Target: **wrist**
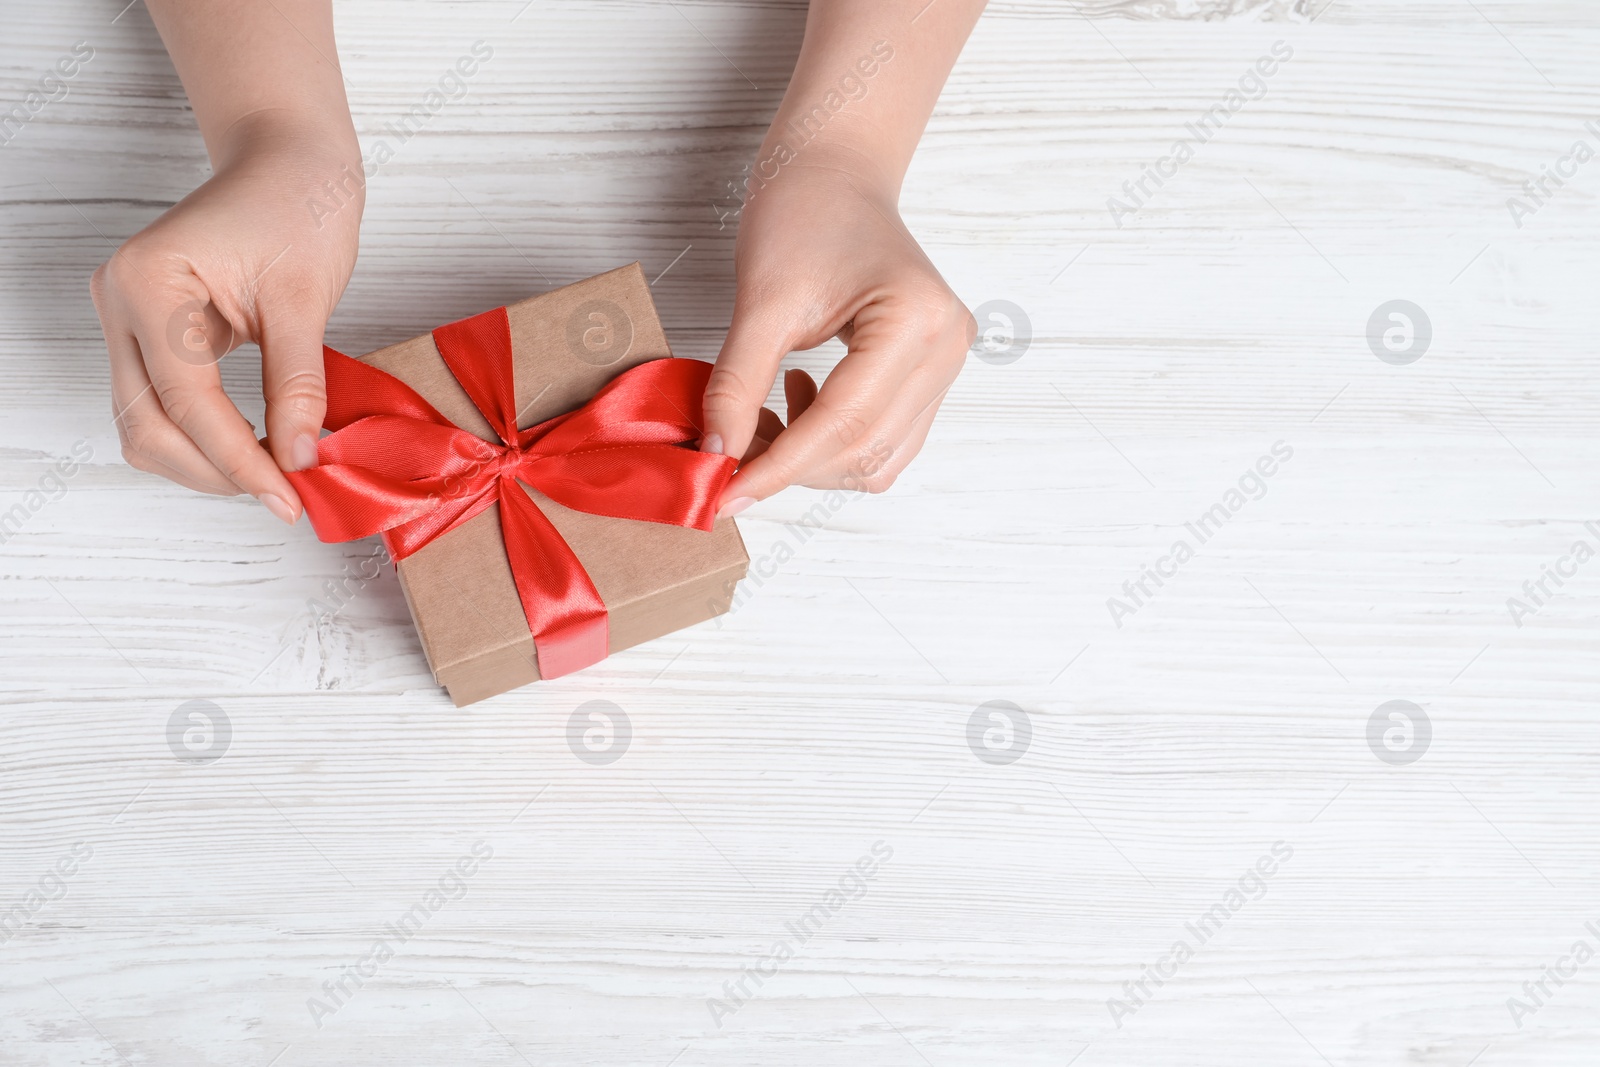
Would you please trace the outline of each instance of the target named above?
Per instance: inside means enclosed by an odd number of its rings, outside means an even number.
[[[895,202],[921,132],[922,121],[911,122],[916,110],[902,106],[907,60],[892,41],[863,26],[846,35],[816,33],[808,21],[807,39],[758,161],[787,154],[845,171]]]
[[[826,172],[847,180],[857,191],[878,201],[890,209],[896,208],[906,167],[881,150],[881,141],[853,121],[848,127],[842,121],[818,132],[814,122],[801,123],[804,113],[787,114],[780,110],[751,168],[750,187],[753,191],[780,179],[783,173]]]
[[[235,119],[220,133],[206,138],[213,169],[221,172],[248,158],[269,155],[299,159],[331,160],[350,165],[359,175],[361,166],[360,145],[347,112],[324,112],[286,107],[270,107],[251,111]]]

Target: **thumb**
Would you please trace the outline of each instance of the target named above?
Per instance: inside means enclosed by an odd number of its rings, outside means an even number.
[[[792,337],[785,324],[768,309],[736,303],[732,323],[707,384],[703,404],[706,432],[701,449],[741,458],[749,448],[756,431],[759,415],[783,358],[791,351]]]
[[[275,313],[263,315],[261,340],[263,391],[266,402],[266,426],[269,451],[281,469],[291,472],[316,466],[316,450],[327,402],[322,346],[326,316],[309,307],[280,308]]]

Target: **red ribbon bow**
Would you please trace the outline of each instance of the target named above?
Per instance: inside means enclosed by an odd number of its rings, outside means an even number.
[[[321,541],[347,541],[381,533],[394,560],[403,559],[497,503],[511,570],[535,644],[541,677],[556,678],[599,661],[608,654],[607,610],[589,576],[563,537],[517,483],[523,481],[568,508],[600,515],[711,530],[719,496],[735,469],[734,458],[693,450],[703,431],[702,399],[711,365],[695,360],[667,358],[644,363],[618,376],[581,408],[524,430],[517,429],[511,335],[504,307],[433,330],[434,340],[449,369],[502,440],[496,445],[452,424],[406,384],[379,369],[324,347],[329,400],[324,427],[333,432],[318,443],[319,467],[289,474]]]

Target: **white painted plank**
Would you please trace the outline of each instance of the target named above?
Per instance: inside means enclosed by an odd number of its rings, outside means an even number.
[[[281,528],[254,503],[198,498],[119,464],[87,272],[207,173],[197,133],[143,8],[69,1],[15,11],[0,50],[0,100],[16,99],[76,39],[97,49],[72,91],[0,150],[0,503],[9,508],[80,440],[95,458],[0,551],[0,908],[19,901],[80,841],[94,853],[0,951],[0,1049],[7,1064],[817,1064],[1589,1064],[1600,1033],[1587,969],[1518,1027],[1506,1007],[1596,923],[1595,577],[1587,563],[1518,626],[1506,606],[1595,521],[1596,163],[1517,229],[1505,203],[1600,117],[1594,10],[1571,0],[1513,3],[1200,0],[996,3],[954,75],[907,186],[905,215],[966,301],[1020,304],[1031,320],[1031,347],[1006,366],[972,358],[920,459],[887,497],[852,500],[804,539],[792,527],[821,497],[794,490],[741,520],[754,557],[775,562],[731,617],[617,656],[601,668],[458,712],[432,687],[392,574],[319,626],[305,602],[366,552]],[[760,138],[797,49],[803,4],[538,3],[497,3],[340,4],[339,27],[358,127],[369,146],[474,39],[492,42],[496,57],[371,183],[360,263],[329,340],[354,352],[637,257],[655,277],[657,298],[679,354],[713,356],[730,308],[732,234],[713,207]],[[1281,38],[1296,56],[1120,228],[1106,205]],[[320,1029],[306,1006],[479,839],[494,857]],[[876,878],[719,1028],[707,1007],[878,840],[894,850]],[[1118,628],[1106,606],[1279,440],[1295,451],[1265,488]],[[1279,840],[1294,856],[1120,1028],[1107,1008]],[[1372,310],[1393,297],[1420,303],[1436,331],[1429,354],[1408,368],[1379,362],[1364,337]],[[216,764],[178,762],[165,735],[175,707],[202,698],[226,710],[234,736]],[[1394,698],[1425,709],[1433,740],[1415,764],[1387,765],[1367,745],[1368,716]],[[574,758],[568,718],[595,698],[626,709],[632,746],[609,767]],[[1014,764],[984,763],[967,744],[974,710],[997,699],[1027,710],[1032,742]],[[223,366],[247,409],[256,371],[243,351]],[[826,370],[837,346],[793,362]]]

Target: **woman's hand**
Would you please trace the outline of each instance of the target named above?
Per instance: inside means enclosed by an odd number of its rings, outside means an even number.
[[[791,484],[881,492],[889,487],[922,445],[939,404],[963,364],[976,330],[972,316],[939,274],[900,219],[892,186],[869,160],[845,151],[812,147],[758,188],[743,207],[736,253],[737,289],[732,323],[704,396],[707,436],[701,447],[747,459],[722,496],[722,514],[733,514]],[[790,425],[780,433],[775,419],[759,415],[782,359],[792,351],[813,348],[836,335],[849,350],[819,389],[805,371],[791,370],[784,378]]]
[[[297,520],[302,504],[282,472],[313,466],[326,403],[322,353],[323,330],[354,268],[364,196],[361,160],[352,134],[285,121],[270,111],[251,116],[229,128],[215,175],[120,248],[93,276],[91,290],[110,354],[114,415],[127,463],[197,490],[226,495],[249,492],[287,523]],[[217,362],[245,340],[261,346],[267,449],[222,388]]]
[[[724,490],[720,512],[729,515],[792,484],[883,491],[920,449],[940,401],[960,369],[976,331],[975,322],[904,226],[897,208],[900,186],[946,77],[986,0],[871,0],[811,0],[800,55],[751,177],[736,248],[737,286],[732,324],[704,396],[707,434],[701,448],[740,456],[745,463]],[[790,351],[815,347],[837,335],[848,351],[819,390],[808,374],[794,369],[784,378],[790,426],[759,412],[782,360]]]

